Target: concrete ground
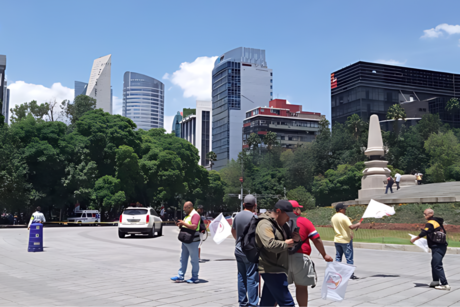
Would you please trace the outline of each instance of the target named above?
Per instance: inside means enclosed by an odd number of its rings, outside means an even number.
[[[236,264],[233,255],[234,240],[229,239],[217,246],[210,238],[204,243],[202,257],[210,260],[200,265],[200,284],[173,283],[168,279],[177,274],[180,245],[175,227],[164,227],[164,236],[153,238],[142,237],[118,239],[116,227],[44,228],[44,240],[45,252],[27,253],[28,233],[26,229],[0,229],[0,306],[185,306],[237,306]],[[447,255],[444,262],[447,275],[452,290],[448,292],[428,288],[426,284],[431,281],[430,254],[394,251],[355,249],[356,274],[363,279],[349,282],[345,300],[341,302],[321,300],[321,286],[326,265],[316,251],[312,254],[319,274],[319,285],[310,291],[310,306],[460,306],[460,255]],[[328,253],[334,254],[334,247],[327,247]],[[189,267],[186,277],[191,277]]]

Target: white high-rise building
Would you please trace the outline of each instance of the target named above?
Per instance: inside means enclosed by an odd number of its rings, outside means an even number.
[[[217,58],[212,74],[212,147],[217,156],[217,160],[214,166],[217,171],[226,166],[232,159],[237,160],[239,152],[242,150],[242,132],[243,122],[246,117],[246,111],[254,108],[260,106],[268,105],[273,98],[272,89],[273,87],[272,70],[268,68],[265,55],[265,50],[240,47],[227,52]]]
[[[112,101],[111,78],[111,55],[107,55],[94,60],[92,69],[90,77],[86,91],[86,95],[96,99],[96,109],[102,108],[104,112],[112,113]]]

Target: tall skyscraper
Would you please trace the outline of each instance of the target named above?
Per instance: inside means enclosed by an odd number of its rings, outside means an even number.
[[[9,97],[9,89],[7,89],[7,83],[5,79],[6,63],[6,55],[0,55],[0,99],[2,102],[2,108],[1,110],[2,114],[5,118],[5,123],[8,123]]]
[[[74,86],[74,98],[80,95],[86,95],[88,83],[77,81],[75,81]]]
[[[139,129],[149,130],[152,128],[163,128],[164,120],[164,84],[158,80],[149,76],[129,71],[124,73],[123,96],[123,102],[122,115],[131,119],[134,121]]]
[[[180,138],[181,136],[181,127],[180,123],[182,120],[183,119],[182,112],[178,111],[176,115],[174,117],[172,125],[172,133],[173,133],[178,137]]]
[[[112,102],[111,79],[111,55],[107,55],[94,60],[92,69],[89,81],[86,92],[86,95],[96,99],[96,109],[102,108],[104,112],[108,112],[112,115]]]
[[[209,166],[209,160],[206,159],[207,154],[212,150],[211,126],[212,114],[212,103],[209,101],[196,101],[196,109],[188,109],[196,111],[194,112],[186,113],[190,115],[185,116],[186,112],[184,112],[184,118],[180,123],[181,137],[194,145],[198,149],[200,158],[200,165],[205,166]]]
[[[232,50],[218,57],[214,65],[212,76],[212,149],[218,155],[214,167],[217,171],[226,166],[231,159],[237,159],[239,153],[242,149],[242,128],[246,111],[261,105],[268,105],[272,98],[272,70],[268,69],[265,54],[265,50],[241,47]]]

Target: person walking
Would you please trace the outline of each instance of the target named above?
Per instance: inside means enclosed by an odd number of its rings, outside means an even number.
[[[296,200],[289,200],[293,208],[293,213],[297,217],[290,219],[289,224],[293,233],[297,227],[299,230],[300,242],[294,246],[292,250],[289,251],[289,261],[288,280],[289,284],[295,283],[296,289],[296,299],[299,306],[308,306],[308,286],[316,286],[316,273],[312,259],[310,258],[311,250],[310,239],[313,243],[326,262],[332,262],[333,258],[327,254],[319,234],[310,220],[301,216],[301,207]]]
[[[443,267],[443,259],[447,250],[446,232],[443,226],[444,221],[442,218],[434,217],[434,212],[431,208],[424,211],[424,216],[427,221],[425,228],[423,228],[418,236],[411,239],[412,243],[421,238],[426,236],[429,248],[431,249],[432,257],[431,265],[432,271],[432,281],[429,286],[439,290],[451,290],[451,288],[448,284]]]
[[[389,188],[392,194],[393,192],[392,187],[394,183],[394,181],[392,177],[390,175],[387,179],[387,184],[385,194],[387,194],[388,190]]]
[[[41,211],[41,207],[39,205],[36,209],[36,210],[32,215],[28,225],[28,230],[30,229],[30,225],[33,223],[40,223],[42,224],[46,222],[45,216],[44,215]]]
[[[338,203],[335,208],[337,213],[332,217],[331,221],[335,232],[334,243],[336,250],[336,261],[341,263],[344,254],[348,265],[354,265],[353,254],[353,234],[352,230],[357,228],[362,224],[359,222],[353,225],[350,220],[346,215],[346,206],[342,203]],[[350,279],[360,279],[353,274]]]
[[[192,270],[192,278],[186,281],[188,283],[198,283],[199,263],[198,248],[200,241],[199,231],[200,227],[200,216],[193,207],[193,202],[187,201],[184,205],[183,209],[186,215],[184,220],[178,220],[176,224],[180,229],[179,238],[182,242],[180,262],[180,267],[177,276],[171,278],[172,281],[176,282],[180,282],[184,281],[184,276],[187,269],[189,256],[191,258]]]
[[[288,212],[293,212],[292,204],[285,200],[279,200],[275,205],[273,211],[264,213],[259,216],[260,221],[257,225],[255,237],[256,244],[260,250],[258,269],[264,281],[260,306],[274,306],[277,304],[280,306],[296,306],[289,291],[287,277],[289,261],[288,249],[291,248],[300,241],[300,236],[296,233],[291,234],[289,228],[286,224],[289,220]]]
[[[257,207],[255,196],[249,194],[244,197],[243,204],[244,210],[238,213],[234,218],[232,225],[232,234],[236,242],[234,255],[237,261],[238,279],[238,302],[240,306],[258,306],[259,300],[259,295],[258,291],[259,287],[259,276],[257,263],[250,262],[241,249],[241,243],[238,239],[242,236],[245,228],[251,221],[255,214]]]
[[[397,188],[398,191],[400,188],[401,173],[400,175],[398,171],[395,175],[395,180]]]
[[[204,209],[202,205],[200,205],[197,207],[197,211],[200,216],[200,231],[199,229],[200,237],[200,242],[198,252],[199,250],[199,262],[201,263],[205,261],[203,260],[202,262],[201,255],[201,247],[204,241],[204,235],[207,230],[206,226],[204,213]]]

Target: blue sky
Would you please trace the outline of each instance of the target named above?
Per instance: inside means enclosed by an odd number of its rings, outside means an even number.
[[[303,105],[304,110],[320,112],[330,118],[330,73],[357,61],[387,62],[419,68],[460,73],[460,21],[459,17],[460,2],[456,1],[310,1],[151,1],[132,0],[128,1],[5,1],[1,3],[0,32],[0,54],[7,54],[7,76],[10,84],[14,83],[10,104],[15,104],[34,99],[42,100],[61,99],[73,94],[74,80],[88,82],[93,59],[112,53],[112,85],[118,109],[121,101],[124,71],[132,71],[146,74],[165,82],[165,125],[175,113],[185,107],[194,107],[196,98],[205,98],[211,95],[209,81],[213,57],[240,46],[265,49],[269,68],[273,69],[274,97],[285,98],[292,103]]]

